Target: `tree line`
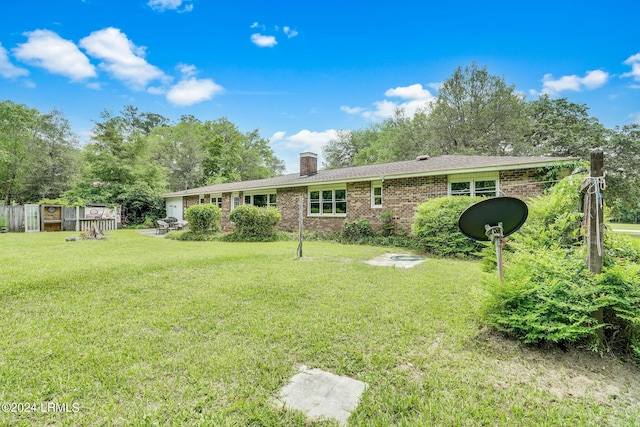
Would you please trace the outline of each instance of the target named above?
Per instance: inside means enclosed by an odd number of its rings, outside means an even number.
[[[47,113],[9,101],[1,101],[0,106],[0,203],[32,203],[47,199],[58,199],[65,204],[102,203],[123,205],[134,222],[144,221],[146,215],[163,215],[164,207],[157,195],[211,184],[272,177],[284,172],[284,165],[257,129],[245,133],[226,118],[202,121],[190,115],[183,116],[175,123],[156,113],[140,111],[130,104],[117,113],[103,111],[94,123],[89,142],[82,146],[63,114],[57,110]],[[491,75],[486,68],[474,64],[459,68],[441,85],[436,100],[411,117],[399,108],[393,117],[358,129],[338,131],[338,137],[323,147],[326,168],[333,168],[412,159],[419,155],[473,154],[478,155],[536,155],[569,156],[587,160],[593,148],[604,148],[607,177],[607,202],[618,219],[637,221],[640,207],[640,125],[634,124],[608,129],[590,114],[586,105],[542,95],[530,102],[502,77]]]
[[[36,203],[43,200],[53,200],[66,204],[101,203],[123,205],[131,222],[144,222],[146,216],[164,216],[164,206],[158,196],[163,193],[218,183],[272,177],[284,172],[284,162],[276,157],[267,140],[260,136],[258,129],[244,133],[233,123],[225,118],[203,121],[191,116],[184,116],[175,124],[159,114],[139,111],[136,107],[129,105],[116,114],[104,110],[95,124],[89,142],[81,146],[77,137],[71,130],[68,120],[58,110],[45,114],[23,105],[4,100],[0,105],[0,203],[10,204]]]
[[[640,213],[640,124],[631,124],[609,130],[590,114],[586,105],[573,103],[564,98],[553,99],[545,94],[530,102],[502,77],[492,75],[484,68],[474,63],[466,67],[458,67],[450,78],[444,81],[435,100],[411,117],[401,109],[397,109],[393,117],[358,129],[338,131],[337,137],[323,147],[326,168],[335,168],[407,160],[426,154],[433,156],[461,154],[472,155],[565,156],[588,160],[593,148],[604,149],[607,178],[607,204],[614,208],[613,213],[618,219],[636,222]]]

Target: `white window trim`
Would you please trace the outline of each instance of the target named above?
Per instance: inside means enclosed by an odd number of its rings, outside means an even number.
[[[371,208],[376,209],[381,209],[383,206],[384,201],[384,197],[383,182],[381,181],[373,181],[372,180],[370,189],[371,195]],[[376,188],[379,187],[381,192],[380,196],[381,202],[379,205],[375,204],[375,199],[374,188]]]
[[[242,200],[240,199],[239,192],[235,192],[231,194],[230,201],[230,211],[232,211],[237,207],[241,205]],[[238,203],[236,205],[235,201],[236,197],[238,199]]]
[[[485,173],[472,173],[464,174],[448,175],[448,195],[451,196],[452,192],[451,188],[453,183],[463,183],[467,182],[470,183],[470,196],[475,196],[475,183],[478,181],[496,181],[495,190],[496,196],[500,193],[499,184],[499,172],[487,172]]]
[[[267,195],[267,206],[272,207],[277,207],[277,191],[274,189],[271,190],[257,190],[247,191],[243,193],[243,203],[245,197],[250,197],[250,205],[254,205],[254,195]],[[274,204],[270,203],[270,196],[272,195],[276,196],[276,203]]]
[[[346,217],[348,213],[335,213],[336,204],[335,199],[335,191],[345,190],[345,210],[348,196],[346,188],[346,184],[342,185],[337,185],[333,186],[329,185],[308,187],[307,196],[307,216],[314,217]],[[333,213],[330,214],[322,212],[322,205],[323,203],[321,195],[322,195],[322,191],[329,191],[330,189],[333,193],[333,197],[332,208]],[[316,191],[320,191],[320,213],[311,213],[311,193]]]

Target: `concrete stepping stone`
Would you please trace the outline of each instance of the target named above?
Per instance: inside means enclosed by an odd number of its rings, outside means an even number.
[[[297,374],[292,377],[290,383],[281,390],[279,404],[287,408],[302,411],[312,420],[331,419],[336,420],[342,425],[346,425],[351,412],[357,408],[361,396],[368,384],[348,377],[337,375],[317,369],[309,369],[303,365]]]

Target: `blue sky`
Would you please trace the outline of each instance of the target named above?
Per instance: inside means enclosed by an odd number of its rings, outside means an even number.
[[[291,173],[297,170],[299,152],[317,151],[341,129],[354,129],[385,118],[401,105],[410,113],[436,96],[438,84],[450,76],[457,67],[477,62],[533,100],[542,92],[588,105],[590,112],[608,128],[640,121],[640,0],[592,1],[480,2],[476,1],[438,2],[400,0],[386,2],[336,1],[311,2],[299,1],[130,0],[25,0],[0,2],[0,100],[8,99],[47,112],[55,108],[62,111],[82,140],[87,140],[94,122],[105,108],[116,113],[126,104],[176,120],[186,113],[203,120],[227,117],[245,132],[258,128]]]

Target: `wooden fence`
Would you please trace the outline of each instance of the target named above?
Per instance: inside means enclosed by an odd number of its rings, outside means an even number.
[[[24,210],[24,206],[12,206],[0,205],[0,216],[1,216],[7,219],[7,224],[9,231],[13,232],[24,231],[24,223],[25,217]]]
[[[62,231],[84,231],[96,224],[102,231],[114,230],[120,227],[120,208],[118,207],[111,209],[88,207],[62,207]],[[25,207],[21,205],[12,206],[0,205],[0,216],[7,218],[7,225],[10,232],[23,232],[25,229]],[[45,231],[44,220],[41,220],[41,231]]]

